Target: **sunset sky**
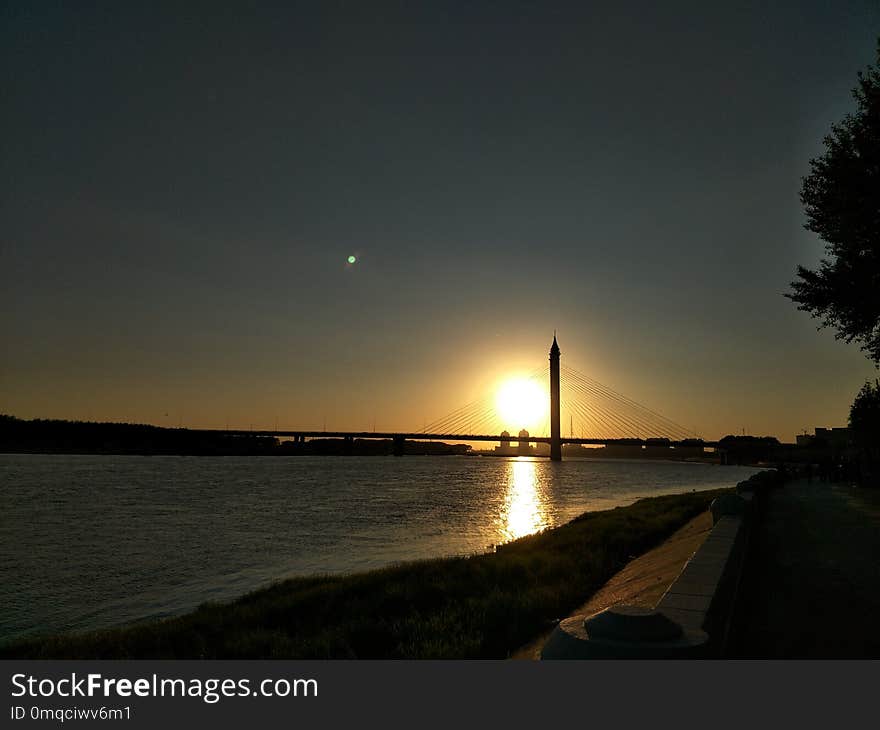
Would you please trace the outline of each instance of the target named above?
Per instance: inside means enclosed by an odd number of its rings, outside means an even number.
[[[493,390],[506,377],[544,367],[555,329],[566,364],[709,438],[745,431],[790,440],[805,428],[845,425],[852,396],[877,372],[856,346],[837,342],[783,296],[798,264],[816,265],[822,242],[803,229],[799,185],[831,124],[851,109],[856,72],[874,61],[880,18],[877,0],[717,3],[606,2],[288,3],[282,8],[227,4],[8,2],[0,10],[3,85],[0,271],[0,411],[16,416],[148,422],[163,425],[352,429],[413,430]]]

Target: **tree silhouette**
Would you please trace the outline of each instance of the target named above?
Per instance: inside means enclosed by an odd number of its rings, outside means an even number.
[[[877,466],[880,462],[880,381],[875,380],[874,383],[866,382],[855,398],[850,410],[849,427],[853,443],[860,453],[862,461],[863,475],[869,483],[877,481]]]
[[[853,91],[858,110],[832,126],[831,133],[824,138],[825,151],[821,156],[810,161],[811,173],[804,179],[800,197],[807,217],[806,228],[818,234],[825,243],[825,255],[816,271],[798,265],[797,279],[791,283],[792,292],[784,295],[798,304],[798,308],[821,320],[821,326],[837,329],[836,338],[859,343],[870,359],[880,368],[880,39],[878,39],[877,65],[858,73],[858,85]]]
[[[880,381],[875,380],[873,384],[869,381],[864,384],[855,398],[850,410],[849,425],[852,430],[853,439],[860,444],[867,444],[876,447],[880,447]]]

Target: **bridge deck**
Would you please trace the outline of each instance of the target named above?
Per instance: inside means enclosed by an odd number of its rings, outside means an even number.
[[[401,433],[397,432],[355,432],[333,431],[245,430],[201,429],[199,433],[214,435],[243,436],[262,436],[282,438],[294,438],[298,437],[311,438],[389,439],[452,441],[457,442],[501,442],[500,434]],[[559,439],[562,444],[592,445],[636,445],[682,447],[689,446],[717,447],[719,442],[694,439],[665,441],[654,439],[624,438],[605,439],[601,438],[577,438],[564,436]],[[528,443],[551,443],[551,436],[528,436]],[[512,443],[519,443],[518,436],[511,435],[508,440]]]

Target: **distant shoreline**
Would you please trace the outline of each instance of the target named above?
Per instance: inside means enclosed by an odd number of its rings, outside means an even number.
[[[301,441],[285,440],[270,435],[215,432],[139,424],[32,419],[28,420],[0,414],[0,453],[58,455],[279,456],[414,456],[418,455],[507,457],[528,456],[539,458],[548,456],[535,449],[523,454],[515,452],[473,451],[469,443],[450,443],[439,441],[403,440],[401,454],[392,439],[316,437]],[[640,454],[602,450],[594,456],[589,449],[575,446],[563,445],[563,458],[612,459],[634,459],[660,461],[695,461],[701,463],[718,463],[714,454],[684,456],[680,454],[648,451]]]
[[[171,428],[142,424],[48,420],[26,420],[0,414],[0,452],[24,454],[225,456],[316,455],[393,455],[395,447],[391,439],[367,439],[315,438],[298,443],[264,435],[216,433],[182,428]],[[470,450],[470,445],[408,440],[404,442],[404,455],[466,455]]]
[[[0,447],[0,455],[69,456],[145,456],[239,457],[255,456],[266,457],[318,456],[343,457],[373,456],[380,457],[394,455],[389,453],[338,453],[334,451],[323,453],[247,452],[193,452],[163,451],[110,451],[25,449],[11,449]],[[615,456],[604,454],[595,456],[578,454],[564,456],[565,461],[571,460],[623,462],[665,462],[670,463],[719,465],[719,461],[715,459],[660,457],[645,456],[641,457]],[[461,453],[456,452],[422,453],[417,449],[404,455],[409,456],[441,456],[498,459],[509,459],[526,458],[546,461],[548,456],[540,454],[496,454],[475,452]],[[759,464],[738,464],[746,466],[767,466]],[[413,441],[406,444],[436,443]]]

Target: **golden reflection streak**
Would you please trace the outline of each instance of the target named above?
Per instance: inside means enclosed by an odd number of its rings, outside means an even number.
[[[514,540],[544,529],[549,526],[545,504],[539,492],[535,465],[534,461],[517,459],[510,462],[510,476],[508,490],[501,516],[502,532],[505,541]]]

